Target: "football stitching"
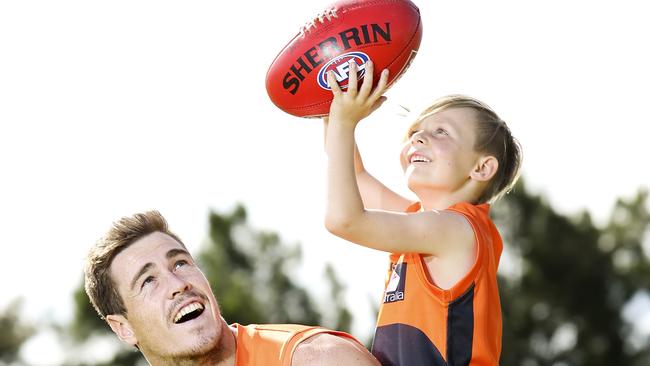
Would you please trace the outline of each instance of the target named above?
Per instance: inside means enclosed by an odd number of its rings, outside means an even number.
[[[377,4],[394,3],[406,3],[412,8],[419,14],[419,8],[414,4],[410,1],[396,0],[379,0],[377,1],[371,1],[357,4],[346,8],[347,11],[354,10],[370,6],[379,5]]]
[[[325,24],[324,20],[332,21],[332,18],[338,18],[337,10],[342,10],[342,15],[351,11],[381,4],[398,3],[406,3],[411,9],[417,13],[418,20],[415,29],[405,47],[402,48],[397,57],[392,60],[385,68],[389,68],[402,56],[404,52],[413,41],[417,34],[421,24],[421,15],[418,7],[410,1],[396,0],[378,0],[376,1],[370,1],[361,3],[341,9],[331,8],[325,10],[318,14],[314,20],[301,27],[301,31],[297,36],[304,37],[306,33],[310,32],[312,28],[317,29],[317,19],[321,24]],[[331,99],[313,104],[295,107],[280,107],[287,112],[293,111],[298,112],[307,110],[317,108],[323,105],[331,103]],[[400,77],[408,67],[406,64],[395,77],[388,87],[392,86]],[[300,116],[303,117],[320,117],[328,114],[318,114],[320,115]],[[274,61],[283,53],[284,48],[276,57]],[[412,60],[407,63],[412,62]]]
[[[385,68],[388,68],[395,63],[409,46],[410,46],[418,32],[421,22],[421,18],[422,17],[418,16],[418,21],[414,31],[409,40],[399,53],[397,57],[390,62]],[[299,111],[317,107],[331,102],[331,99],[326,101],[320,102],[304,106],[286,108],[286,110]],[[388,86],[388,87],[392,86],[399,78],[403,72],[399,72],[395,77],[392,82]],[[404,67],[403,69],[399,71],[405,71]],[[419,16],[419,10],[418,13]]]
[[[323,11],[318,14],[309,22],[301,27],[299,33],[301,37],[303,37],[310,32],[312,28],[317,28],[316,20],[323,24],[326,17],[327,21],[331,21],[333,17],[334,18],[338,18],[336,11],[338,10],[335,8],[331,8]]]

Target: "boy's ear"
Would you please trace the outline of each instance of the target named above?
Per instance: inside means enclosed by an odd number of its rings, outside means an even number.
[[[470,174],[471,178],[476,180],[486,182],[490,180],[496,173],[498,169],[498,160],[493,156],[489,155],[480,157],[476,165]]]
[[[137,339],[133,330],[133,329],[127,319],[122,315],[112,314],[106,316],[106,320],[110,327],[113,331],[118,337],[122,341],[133,346],[137,346]]]

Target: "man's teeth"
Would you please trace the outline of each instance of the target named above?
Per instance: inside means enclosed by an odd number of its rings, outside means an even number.
[[[188,305],[187,305],[180,310],[175,317],[174,322],[175,323],[176,323],[185,315],[194,311],[204,309],[204,305],[195,302]]]

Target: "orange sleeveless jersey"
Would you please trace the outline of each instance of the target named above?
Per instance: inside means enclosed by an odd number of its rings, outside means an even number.
[[[245,326],[235,323],[238,332],[237,337],[236,366],[290,366],[293,354],[297,346],[303,341],[317,334],[327,333],[347,338],[358,342],[354,337],[344,332],[334,331],[319,327],[287,324],[272,324],[258,325],[256,324]]]
[[[501,238],[489,215],[489,204],[477,205],[459,203],[447,209],[465,216],[473,228],[477,245],[477,258],[469,273],[450,289],[444,290],[433,284],[421,255],[416,253],[394,254],[390,256],[391,266],[386,283],[384,298],[380,307],[372,352],[383,366],[402,365],[469,366],[498,365],[502,339],[502,317],[497,282],[497,269],[503,246]],[[416,204],[414,211],[420,208]]]

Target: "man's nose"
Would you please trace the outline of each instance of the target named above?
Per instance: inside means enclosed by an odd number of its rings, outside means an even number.
[[[170,291],[169,289],[170,300],[181,294],[192,289],[192,287],[189,281],[183,277],[179,276],[173,272],[168,274],[168,276],[170,283]]]

